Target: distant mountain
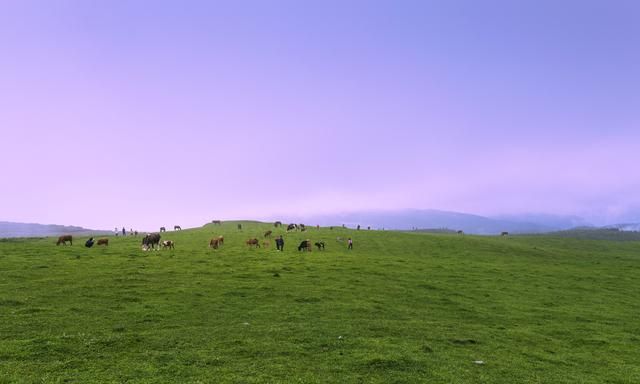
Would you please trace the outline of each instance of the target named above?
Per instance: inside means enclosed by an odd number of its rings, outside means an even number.
[[[460,230],[471,234],[494,235],[506,231],[512,233],[542,233],[562,229],[564,228],[532,222],[516,221],[493,218],[470,214],[436,210],[411,210],[385,211],[371,211],[357,212],[329,215],[317,215],[301,217],[285,217],[281,219],[287,222],[294,222],[305,223],[309,225],[336,226],[345,225],[352,228],[358,225],[365,229],[369,226],[376,229],[410,230],[415,229],[441,229]]]
[[[640,230],[640,223],[625,223],[623,224],[617,224],[605,226],[604,228],[613,228],[617,229],[621,231],[628,231],[639,232]]]
[[[495,219],[521,223],[529,223],[536,224],[556,230],[564,230],[579,227],[588,227],[593,226],[583,218],[577,216],[563,215],[539,214],[528,214],[510,215],[503,215],[490,217]]]
[[[111,231],[95,230],[75,226],[53,225],[48,225],[28,223],[19,223],[0,221],[0,238],[21,237],[38,237],[57,236],[65,234],[88,235],[111,234]]]

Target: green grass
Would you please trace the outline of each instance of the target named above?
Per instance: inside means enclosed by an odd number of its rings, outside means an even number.
[[[272,249],[247,249],[243,241],[273,227],[244,221],[241,233],[233,223],[162,234],[163,238],[177,241],[175,251],[141,252],[138,238],[111,238],[109,248],[83,248],[83,239],[76,239],[73,246],[57,246],[52,239],[0,240],[0,383],[406,383],[640,383],[640,243],[571,239],[539,236],[506,238],[348,230],[340,228],[285,234],[286,248],[282,254]],[[327,251],[297,252],[298,242],[306,237],[327,242]],[[219,250],[208,250],[208,239],[222,233],[226,244]],[[346,243],[335,241],[337,237],[354,237],[354,251],[346,251]]]

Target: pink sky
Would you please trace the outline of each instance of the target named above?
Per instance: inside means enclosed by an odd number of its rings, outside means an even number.
[[[631,1],[499,2],[326,1],[302,3],[291,1],[253,2],[85,2],[11,1],[0,4],[0,85],[0,126],[2,130],[0,220],[81,225],[94,228],[131,227],[146,229],[164,225],[198,226],[213,219],[260,218],[371,209],[430,208],[491,215],[525,213],[574,214],[595,222],[640,221],[640,174],[634,171],[640,159],[640,5]]]

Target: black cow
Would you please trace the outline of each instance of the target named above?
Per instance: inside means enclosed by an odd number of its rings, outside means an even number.
[[[142,240],[142,246],[143,250],[155,249],[159,249],[159,245],[160,239],[161,237],[159,233],[154,233],[150,234],[146,234]]]
[[[314,244],[318,249],[320,252],[320,250],[324,250],[325,248],[325,243],[323,241],[319,241]]]
[[[301,242],[298,248],[298,251],[302,251],[304,250],[311,251],[311,244],[309,240],[305,240]]]

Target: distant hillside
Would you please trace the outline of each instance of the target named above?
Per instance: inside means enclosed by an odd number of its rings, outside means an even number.
[[[562,228],[535,223],[499,219],[470,214],[436,210],[401,210],[397,211],[380,211],[358,212],[330,215],[322,215],[302,217],[284,217],[285,222],[301,222],[309,225],[338,226],[343,224],[352,228],[358,225],[365,229],[369,226],[375,229],[409,230],[418,229],[438,229],[461,230],[470,234],[493,235],[506,231],[512,233],[540,233],[554,231]]]
[[[640,232],[634,231],[628,231],[613,227],[598,228],[596,227],[580,227],[578,228],[548,233],[547,235],[568,238],[596,240],[627,241],[640,241]]]
[[[106,234],[110,234],[112,231],[94,230],[75,226],[53,225],[49,225],[30,223],[19,223],[0,221],[0,238],[25,237],[35,237],[58,236],[64,234],[91,235]]]

